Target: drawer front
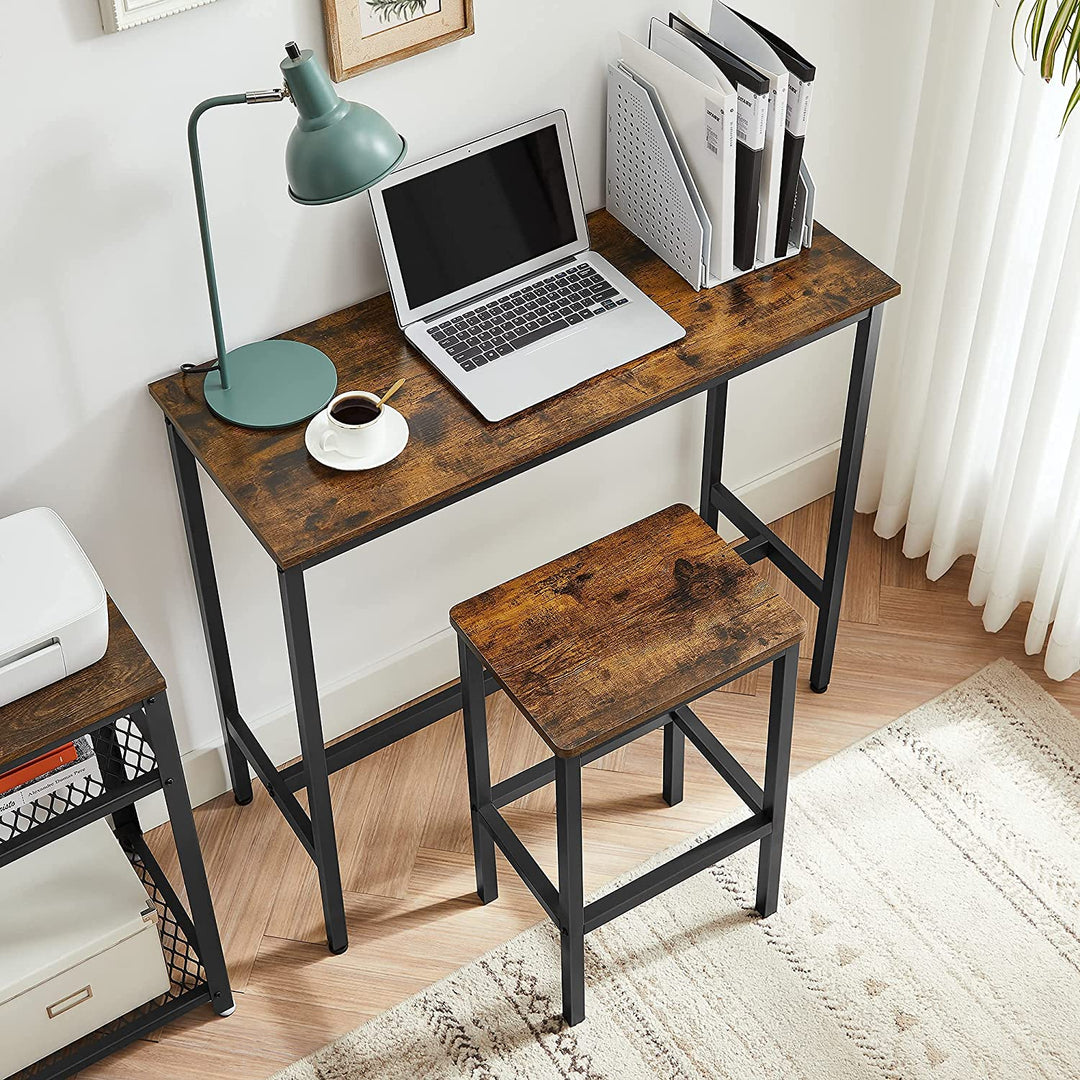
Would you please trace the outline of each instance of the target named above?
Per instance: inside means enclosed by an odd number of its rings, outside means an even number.
[[[0,1042],[0,1077],[6,1077],[167,991],[169,982],[156,926],[148,924],[143,930],[0,1005],[0,1030],[8,1033]]]
[[[53,642],[17,660],[0,668],[0,707],[65,677],[67,673],[63,652],[60,643]]]

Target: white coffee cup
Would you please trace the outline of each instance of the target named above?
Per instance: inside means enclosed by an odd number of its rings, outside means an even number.
[[[378,395],[362,391],[348,391],[337,396],[330,402],[325,411],[327,425],[320,438],[320,447],[324,450],[331,450],[350,458],[366,457],[380,449],[385,433],[385,409],[379,405]],[[363,423],[348,423],[348,404],[361,402],[377,406],[378,414]]]

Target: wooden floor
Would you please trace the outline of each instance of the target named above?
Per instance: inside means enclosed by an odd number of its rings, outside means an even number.
[[[261,1079],[423,988],[541,919],[543,912],[500,857],[500,897],[486,909],[474,897],[459,713],[333,776],[332,783],[351,945],[347,953],[332,957],[325,949],[317,884],[312,865],[261,788],[253,804],[240,809],[225,795],[195,812],[238,1005],[232,1018],[218,1019],[203,1008],[82,1074],[86,1078],[184,1078]],[[1054,684],[1042,676],[1040,659],[1025,657],[1022,645],[1026,606],[996,635],[987,634],[965,595],[972,560],[966,559],[935,584],[924,578],[925,560],[907,561],[898,540],[882,541],[872,533],[870,517],[858,517],[856,524],[831,688],[816,696],[807,687],[808,660],[801,663],[792,764],[801,772],[1004,655],[1080,716],[1080,679]],[[586,891],[737,808],[737,801],[688,745],[685,802],[671,809],[660,801],[661,743],[659,731],[587,767],[584,788]],[[695,710],[756,776],[761,777],[769,676],[753,673],[698,703]],[[501,696],[489,700],[493,776],[497,779],[544,757],[540,741]],[[553,878],[555,874],[553,791],[548,787],[505,809],[506,816]],[[776,531],[816,567],[823,563],[830,502],[827,498],[781,520]],[[150,842],[168,870],[172,867],[169,835],[157,829]],[[776,574],[777,585],[814,623],[808,603]]]

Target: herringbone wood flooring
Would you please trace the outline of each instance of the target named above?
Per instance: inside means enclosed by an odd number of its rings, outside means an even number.
[[[314,868],[263,790],[243,809],[224,795],[195,812],[238,1004],[234,1016],[218,1020],[203,1008],[82,1074],[86,1078],[263,1078],[438,979],[542,918],[542,911],[500,856],[500,897],[483,909],[474,891],[459,713],[335,775],[332,784],[351,945],[347,953],[331,957],[325,948]],[[831,688],[824,696],[809,692],[803,661],[796,710],[792,769],[801,771],[960,681],[1001,655],[1015,662],[1075,713],[1080,713],[1080,680],[1053,684],[1042,675],[1040,660],[1023,655],[1024,607],[998,635],[987,634],[966,596],[970,557],[935,584],[924,577],[925,560],[905,560],[898,538],[885,543],[873,534],[869,517],[857,517]],[[584,788],[585,866],[587,891],[710,823],[739,804],[688,744],[685,801],[670,809],[660,799],[661,741],[658,731],[588,767]],[[769,676],[755,672],[696,704],[696,711],[760,779]],[[541,742],[502,696],[488,700],[493,776],[503,777],[545,756]],[[551,876],[556,877],[552,788],[546,788],[507,808],[506,816]],[[823,561],[830,501],[826,498],[778,522],[777,533],[819,569]],[[157,829],[150,839],[167,870],[173,869],[168,831]],[[794,588],[770,571],[780,589],[814,624],[810,607]]]

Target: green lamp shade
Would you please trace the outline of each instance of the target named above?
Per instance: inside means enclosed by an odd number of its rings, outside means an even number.
[[[297,124],[289,138],[286,151],[286,168],[290,196],[299,203],[316,205],[334,202],[366,190],[392,171],[407,153],[405,140],[382,115],[365,105],[346,101],[338,97],[327,75],[310,50],[305,50],[296,57],[287,57],[280,66],[298,113]]]

